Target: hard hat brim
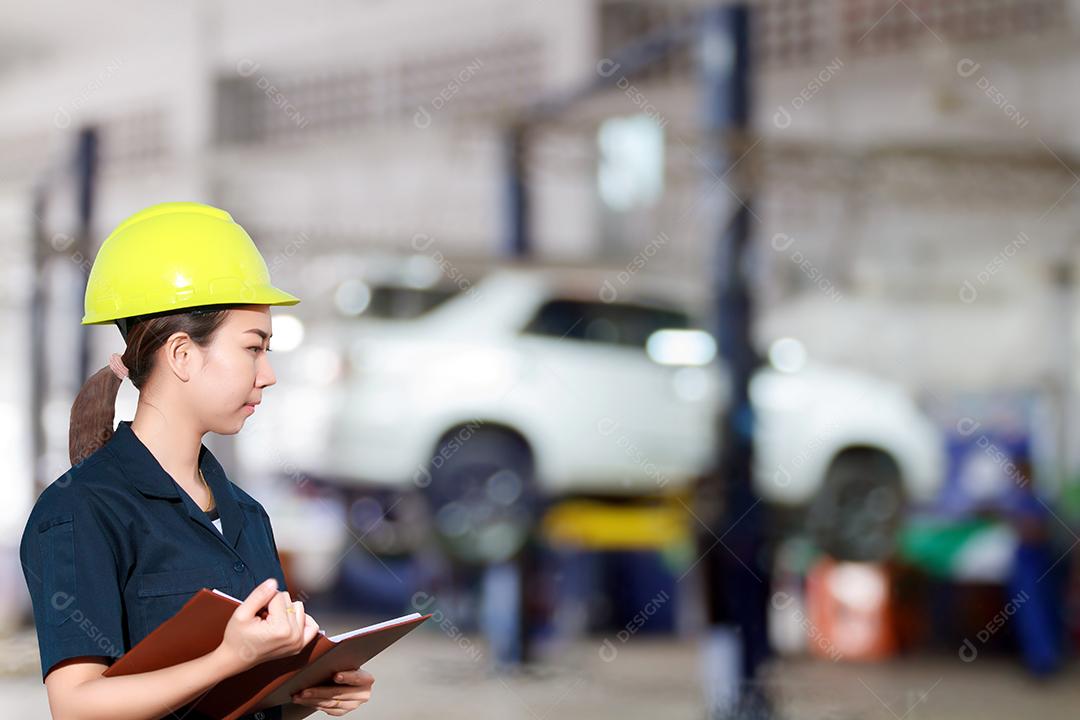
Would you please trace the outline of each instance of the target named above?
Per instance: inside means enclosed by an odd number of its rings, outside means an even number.
[[[187,309],[208,306],[204,298],[187,304],[177,303],[174,307],[163,310],[159,305],[144,308],[132,307],[126,308],[122,311],[104,312],[84,315],[80,324],[87,325],[109,324],[118,319],[153,314],[163,314],[171,312],[177,312]],[[298,304],[301,300],[292,294],[271,286],[267,286],[248,293],[242,293],[242,297],[222,297],[220,301],[212,304],[234,305],[238,304],[290,306]]]

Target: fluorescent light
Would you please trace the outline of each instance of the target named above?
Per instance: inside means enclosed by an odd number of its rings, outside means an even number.
[[[771,344],[769,351],[769,359],[774,368],[781,372],[790,373],[798,372],[805,366],[807,359],[807,352],[804,345],[794,338],[786,337],[777,340]]]
[[[304,326],[302,321],[294,315],[284,314],[272,316],[273,330],[272,351],[277,352],[288,352],[299,346],[303,339],[304,333]]]
[[[654,332],[649,337],[646,344],[646,352],[652,360],[660,364],[669,365],[706,365],[716,357],[716,342],[710,334],[701,330],[666,329]]]
[[[370,304],[372,295],[371,290],[367,283],[355,279],[342,282],[337,288],[334,295],[335,305],[342,314],[348,316],[354,316],[362,314]]]

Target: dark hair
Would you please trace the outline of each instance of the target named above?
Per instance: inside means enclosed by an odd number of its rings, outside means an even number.
[[[128,378],[137,389],[141,389],[154,370],[156,352],[172,334],[179,332],[187,333],[195,344],[201,347],[207,347],[227,316],[227,311],[236,304],[195,307],[181,312],[156,313],[126,319],[125,323],[117,323],[127,343],[121,359],[128,370]],[[69,454],[72,465],[77,465],[107,442],[113,436],[115,401],[121,381],[107,365],[89,377],[76,397],[72,406],[69,424]]]

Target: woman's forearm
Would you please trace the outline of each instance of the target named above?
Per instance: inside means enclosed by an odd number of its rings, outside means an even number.
[[[243,670],[222,646],[210,653],[189,661],[147,673],[107,677],[97,677],[79,684],[63,697],[62,707],[51,707],[54,720],[155,720],[169,714],[198,697],[222,680]]]

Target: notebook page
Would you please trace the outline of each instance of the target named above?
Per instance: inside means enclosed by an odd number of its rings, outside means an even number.
[[[238,603],[242,603],[242,601],[224,592],[217,589],[213,589],[213,592],[230,599]]]
[[[358,635],[374,631],[387,626],[421,617],[419,612],[413,612],[413,613],[393,619],[381,622],[365,627],[332,636],[329,639],[336,642]]]

